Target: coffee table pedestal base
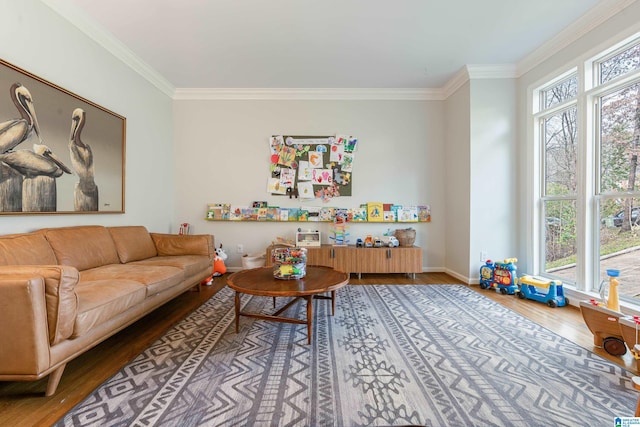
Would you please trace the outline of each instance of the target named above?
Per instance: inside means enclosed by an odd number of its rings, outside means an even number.
[[[296,324],[307,324],[308,343],[310,346],[312,338],[313,304],[313,299],[324,299],[331,300],[332,306],[332,310],[331,314],[335,315],[335,297],[336,291],[331,291],[331,296],[317,295],[310,295],[303,297],[295,297],[272,315],[241,311],[240,296],[241,292],[235,291],[235,316],[236,333],[239,333],[239,321],[241,316],[264,320]],[[306,320],[298,319],[289,317],[281,316],[281,314],[291,307],[294,303],[302,299],[306,299]],[[275,296],[274,298],[274,307],[275,305]]]

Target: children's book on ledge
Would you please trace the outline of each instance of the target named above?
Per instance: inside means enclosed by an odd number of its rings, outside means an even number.
[[[265,201],[257,205],[255,201],[252,206],[232,205],[228,203],[208,203],[205,220],[214,221],[267,221],[322,222],[333,222],[337,215],[349,222],[431,222],[430,207],[426,205],[405,205],[377,202],[369,202],[353,208],[305,206],[297,208],[272,206],[267,206]]]

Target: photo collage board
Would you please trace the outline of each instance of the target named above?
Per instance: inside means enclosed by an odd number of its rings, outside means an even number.
[[[354,158],[358,143],[357,138],[347,135],[319,136],[272,135],[269,143],[270,153],[270,174],[267,187],[267,192],[274,195],[283,195],[303,199],[320,199],[326,202],[338,196],[352,196],[352,177]]]

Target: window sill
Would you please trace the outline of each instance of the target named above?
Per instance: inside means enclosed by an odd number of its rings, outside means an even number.
[[[580,301],[589,301],[590,299],[594,299],[601,301],[600,295],[594,292],[590,292],[580,291],[574,288],[565,285],[565,295],[569,300],[569,304],[578,307]],[[640,315],[640,305],[620,300],[620,308],[622,313],[629,316]]]

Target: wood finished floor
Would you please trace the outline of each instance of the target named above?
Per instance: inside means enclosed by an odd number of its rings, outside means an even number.
[[[49,426],[59,419],[76,404],[135,357],[173,325],[205,301],[224,285],[224,278],[217,278],[213,286],[203,287],[201,292],[188,292],[180,296],[68,364],[55,396],[44,397],[46,378],[36,382],[0,382],[0,426]],[[585,348],[591,350],[609,360],[637,374],[636,362],[628,353],[621,358],[609,355],[601,349],[593,347],[593,336],[585,325],[578,308],[566,307],[552,309],[541,303],[504,295],[488,290],[482,290],[477,286],[470,286],[475,290]],[[401,274],[382,275],[366,274],[360,279],[351,274],[350,285],[385,284],[458,284],[458,280],[444,273],[421,273],[413,279]]]

